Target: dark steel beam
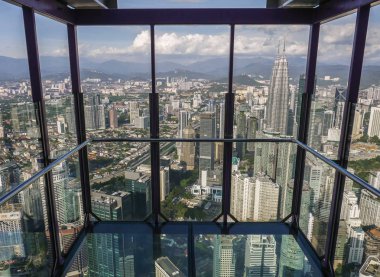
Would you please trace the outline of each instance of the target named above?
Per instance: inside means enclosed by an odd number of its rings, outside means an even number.
[[[336,17],[343,15],[347,13],[353,12],[361,7],[377,2],[379,0],[357,0],[353,1],[343,0],[333,0],[327,2],[319,7],[320,8],[315,9],[316,14],[315,15],[315,23],[320,22],[327,21]]]
[[[83,101],[83,95],[81,91],[79,62],[77,40],[77,36],[76,27],[71,24],[67,24],[68,40],[70,64],[72,91],[74,102],[75,117],[77,138],[78,146],[86,141],[86,132]],[[90,220],[91,206],[91,198],[89,174],[87,146],[80,149],[78,153],[79,158],[80,172],[81,186],[83,206],[84,216],[85,220],[84,224],[86,227]]]
[[[354,39],[347,92],[348,96],[345,104],[343,120],[338,154],[338,158],[340,162],[340,166],[346,169],[348,164],[348,162],[355,111],[355,105],[357,102],[361,77],[368,25],[370,9],[370,4],[359,8],[357,15]],[[334,270],[334,264],[335,252],[339,227],[340,215],[346,177],[346,175],[336,171],[336,176],[335,180],[330,213],[327,238],[325,249],[325,257],[324,264],[332,273]]]
[[[235,25],[231,25],[230,30],[230,42],[229,61],[228,84],[228,92],[225,96],[225,110],[224,121],[225,119],[224,139],[233,139],[233,129],[234,107],[233,80],[234,51],[235,29]],[[228,219],[228,214],[230,214],[231,192],[231,184],[232,164],[233,142],[224,142],[223,165],[223,186],[222,203],[223,225],[226,226]]]
[[[43,165],[45,167],[49,166],[50,160],[50,150],[47,125],[45,105],[43,97],[43,91],[42,87],[37,37],[34,11],[30,8],[23,6],[23,12],[24,26],[26,39],[26,43],[29,67],[33,102],[35,103],[36,115],[40,131],[42,151]],[[53,261],[53,273],[63,261],[60,249],[59,230],[54,193],[54,185],[51,171],[48,171],[44,176],[44,189],[46,196],[46,207],[47,211],[48,225],[51,241]]]
[[[156,90],[155,58],[155,30],[153,25],[151,25],[150,28],[151,55],[151,80],[152,92],[149,99],[150,105],[150,138],[159,139],[159,96]],[[152,202],[152,213],[154,222],[156,226],[159,224],[160,204],[160,141],[150,141],[151,151],[151,180]]]
[[[274,24],[278,25],[282,24],[311,24],[314,20],[314,9],[121,9],[117,10],[75,10],[75,23],[78,25],[160,25],[173,24],[177,25],[188,24],[226,24],[230,25],[235,24]]]
[[[305,144],[307,141],[310,117],[312,95],[314,94],[315,86],[315,77],[317,58],[319,38],[320,24],[318,23],[312,25],[310,30],[309,41],[308,57],[307,61],[305,90],[302,94],[301,115],[298,133],[298,141]],[[294,189],[292,203],[292,212],[293,216],[292,221],[292,226],[295,230],[299,229],[299,221],[301,202],[304,174],[306,155],[305,149],[298,147],[297,148],[296,167],[295,172]]]
[[[4,0],[10,3],[14,3],[22,6],[30,8],[37,12],[54,19],[60,21],[64,23],[74,23],[74,18],[75,11],[56,1],[48,0]]]

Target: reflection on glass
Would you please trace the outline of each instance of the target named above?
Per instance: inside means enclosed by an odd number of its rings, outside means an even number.
[[[2,1],[0,3],[0,24],[7,27],[7,32],[0,32],[0,54],[1,58],[0,71],[0,196],[22,182],[28,179],[33,173],[37,172],[40,166],[38,160],[41,156],[40,132],[36,116],[36,108],[32,100],[28,66],[26,58],[27,55],[26,48],[22,8]]]
[[[146,26],[100,27],[82,27],[78,27],[78,40],[81,46],[79,50],[81,71],[82,78],[81,83],[84,96],[84,108],[85,124],[88,137],[149,137],[150,120],[149,95],[151,91],[150,54],[150,35],[149,30]]]
[[[312,276],[322,276],[319,271],[313,269],[299,246],[292,236],[285,235],[281,236],[267,235],[199,235],[195,237],[195,267],[197,276],[247,276],[251,277],[262,276],[306,276],[309,274]]]
[[[52,264],[52,256],[49,245],[49,234],[48,223],[46,215],[48,211],[46,206],[44,184],[43,177],[26,188],[0,207],[0,276],[14,276],[20,274],[25,274],[25,276],[50,276],[50,272]]]
[[[319,255],[323,255],[327,237],[329,216],[330,216],[331,202],[333,191],[335,176],[335,170],[311,154],[307,153],[306,157],[304,178],[301,202],[301,213],[299,221],[300,227],[303,232],[311,242]]]
[[[236,149],[247,149],[242,159],[239,158],[239,151],[235,152],[232,162],[231,199],[231,214],[240,221],[277,221],[283,219],[291,213],[292,199],[294,183],[295,160],[296,154],[296,145],[292,143],[258,143],[245,142],[236,144]]]
[[[126,233],[94,233],[88,234],[83,245],[76,258],[77,264],[73,266],[68,275],[78,272],[92,276],[170,276],[184,277],[189,275],[188,269],[189,259],[194,259],[194,268],[196,276],[204,277],[215,276],[245,276],[249,277],[264,276],[276,277],[301,276],[323,276],[320,269],[316,268],[310,263],[293,236],[289,235],[232,235],[198,234],[193,237],[194,251],[190,257],[187,233],[172,233],[152,234],[149,228],[137,232],[135,228],[141,228],[132,224]]]
[[[150,148],[149,143],[133,142],[135,143],[94,143],[88,148],[91,192],[91,200],[92,210],[100,219],[107,220],[143,220],[151,213],[151,191]],[[117,147],[118,151],[114,151]]]
[[[61,250],[66,255],[75,239],[83,227],[84,218],[82,194],[80,178],[78,154],[69,158],[65,161],[59,164],[53,168],[52,173],[54,192],[55,201],[59,231]]]
[[[347,95],[347,84],[348,74],[351,56],[356,13],[331,21],[321,25],[316,78],[316,86],[312,101],[310,119],[308,143],[310,146],[332,159],[336,159],[337,157],[345,103]],[[341,34],[337,36],[331,35],[337,33]]]
[[[179,143],[166,142],[160,144],[160,160],[161,166],[160,170],[161,208],[162,213],[171,220],[189,220],[210,221],[215,218],[221,213],[223,165],[223,143],[206,143],[184,142],[178,147],[175,146]],[[194,135],[195,131],[191,126],[187,126],[184,133]],[[179,149],[183,149],[179,155]]]
[[[368,276],[376,276],[380,271],[380,201],[379,197],[364,189],[359,185],[350,180],[346,180],[345,189],[343,197],[336,250],[334,267],[337,276],[359,275]],[[371,184],[379,189],[380,187],[375,178],[371,178]]]

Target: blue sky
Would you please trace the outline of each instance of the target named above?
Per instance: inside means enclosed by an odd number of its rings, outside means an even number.
[[[157,59],[187,63],[212,57],[228,57],[229,39],[229,26],[156,26],[156,49]],[[148,26],[87,27],[79,26],[78,31],[80,58],[96,61],[103,61],[112,59],[150,62],[150,35]],[[305,57],[307,52],[307,46],[309,31],[309,26],[236,26],[235,52],[236,56],[253,56],[274,57],[279,40],[287,39],[287,55]],[[352,48],[352,43],[356,14],[352,14],[343,18],[326,23],[321,28],[320,43],[318,61],[322,63],[343,64],[349,64]],[[0,55],[18,58],[26,56],[24,33],[21,9],[0,0],[0,24],[8,27],[0,29]],[[67,34],[65,25],[37,14],[36,19],[40,54],[44,56],[67,56]],[[166,7],[172,8],[183,7],[231,7],[232,3],[237,7],[247,7],[255,2],[255,7],[265,7],[265,1],[239,0],[149,0],[119,0],[119,6],[134,8],[153,7],[157,8]],[[380,6],[372,8],[367,43],[365,64],[380,64]]]

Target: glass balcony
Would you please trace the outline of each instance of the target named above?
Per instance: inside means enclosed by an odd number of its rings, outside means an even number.
[[[116,1],[49,1],[0,0],[0,34],[0,229],[0,276],[187,276],[222,277],[380,276],[380,171],[379,148],[380,127],[379,38],[378,34],[379,8],[374,1],[312,1],[262,1],[258,4],[235,2],[190,1],[185,5],[164,0],[151,10],[152,1],[133,1],[119,10]]]

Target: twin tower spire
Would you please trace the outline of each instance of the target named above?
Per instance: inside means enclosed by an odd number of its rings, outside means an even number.
[[[284,38],[283,41],[283,55],[286,51],[286,38]],[[281,41],[282,40],[279,40],[278,45],[278,55],[280,55]]]

